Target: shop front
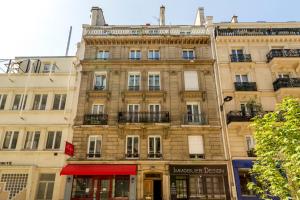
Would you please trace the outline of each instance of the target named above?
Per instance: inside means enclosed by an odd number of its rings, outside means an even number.
[[[170,194],[172,200],[203,200],[201,199],[210,200],[230,200],[230,193],[228,183],[227,165],[169,165],[170,175]]]
[[[71,194],[69,199],[74,200],[112,200],[116,199],[121,200],[136,200],[136,165],[98,165],[74,164],[70,164],[62,168],[61,175],[66,175],[71,176],[73,180],[71,183]]]

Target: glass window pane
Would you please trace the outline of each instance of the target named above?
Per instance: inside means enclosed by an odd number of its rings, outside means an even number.
[[[18,132],[14,132],[12,141],[11,145],[11,149],[15,149],[17,144],[18,135],[19,133]]]
[[[49,200],[47,199],[52,200],[53,191],[54,187],[54,182],[50,182],[52,183],[48,183],[47,187],[46,198],[47,200]]]
[[[149,139],[149,151],[150,155],[152,153],[154,153],[154,139],[155,138],[151,137]]]
[[[129,191],[129,176],[117,176],[115,180],[115,197],[128,197]]]
[[[6,133],[3,145],[3,149],[8,149],[9,147],[10,142],[12,137],[12,131],[10,131],[6,132]]]
[[[19,95],[15,95],[14,101],[13,105],[12,110],[18,110],[20,107],[19,106],[21,98],[21,95],[17,94]]]
[[[53,145],[52,147],[54,138],[54,133],[55,132],[52,131],[48,132],[48,135],[46,145],[46,149],[52,149]]]
[[[59,110],[59,107],[61,95],[59,94],[55,94],[54,99],[53,106],[53,110]]]
[[[46,106],[47,99],[47,95],[43,95],[42,98],[41,107],[40,108],[41,110],[45,110]]]
[[[101,142],[100,138],[97,138],[96,143],[96,154],[100,154],[101,152]]]
[[[161,147],[160,138],[156,138],[156,152],[154,153],[161,153]]]
[[[26,138],[25,142],[24,149],[30,149],[31,148],[31,144],[33,136],[33,132],[27,132]]]
[[[59,149],[60,147],[61,140],[62,134],[62,132],[56,132],[56,135],[54,147],[55,149]]]
[[[65,108],[66,99],[67,95],[65,94],[61,95],[62,97],[61,96],[60,110],[64,110]]]
[[[134,147],[133,152],[134,154],[138,154],[138,140],[139,138],[138,137],[134,137]]]
[[[3,110],[6,102],[7,95],[0,95],[0,109]]]
[[[132,137],[128,137],[127,140],[127,152],[128,154],[132,154],[133,153],[132,150]]]
[[[44,200],[44,196],[46,191],[46,187],[47,183],[45,182],[40,182],[38,186],[37,199],[40,200]]]
[[[91,138],[90,140],[89,149],[89,153],[92,154],[95,152],[95,142],[94,138]]]
[[[40,136],[40,132],[38,131],[36,132],[35,133],[34,138],[32,146],[32,149],[37,149],[38,147],[39,140]]]
[[[41,95],[35,95],[34,99],[33,108],[31,109],[35,110],[38,110],[39,108],[39,106]]]

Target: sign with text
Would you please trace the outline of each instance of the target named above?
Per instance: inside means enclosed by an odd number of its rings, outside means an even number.
[[[170,165],[170,174],[173,175],[189,175],[196,174],[203,175],[208,174],[206,175],[213,174],[226,175],[227,173],[227,169],[226,165]]]
[[[73,157],[74,155],[74,145],[68,142],[66,142],[65,147],[65,154],[70,156]]]

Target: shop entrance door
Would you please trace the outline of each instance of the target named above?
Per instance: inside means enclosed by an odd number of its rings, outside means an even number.
[[[161,174],[157,173],[148,173],[150,174],[145,174],[144,185],[144,199],[149,200],[162,200],[163,193],[162,188],[162,183]]]
[[[153,194],[154,200],[162,200],[162,187],[161,180],[153,180]]]
[[[97,194],[93,196],[97,197],[94,199],[96,200],[109,200],[111,197],[111,179],[109,178],[100,177],[96,177],[95,179],[94,177],[94,185],[95,187],[94,192]]]

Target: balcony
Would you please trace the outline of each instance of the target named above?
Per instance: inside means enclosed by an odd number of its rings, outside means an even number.
[[[231,123],[232,122],[248,122],[254,117],[259,114],[258,112],[244,113],[246,112],[238,111],[230,111],[227,115],[227,124]]]
[[[238,91],[257,91],[257,89],[256,82],[234,82],[235,90]]]
[[[119,123],[169,123],[170,121],[170,119],[169,112],[161,111],[163,112],[119,112],[119,114],[118,119]]]
[[[300,35],[300,28],[244,28],[240,29],[236,28],[231,28],[223,29],[217,28],[215,32],[215,35],[216,37],[221,36],[264,36],[283,35]]]
[[[248,158],[249,157],[257,157],[254,149],[251,149],[247,151]]]
[[[274,91],[276,91],[280,89],[281,88],[293,88],[300,87],[300,78],[280,78],[276,79],[273,83]]]
[[[267,62],[270,62],[273,58],[284,57],[288,58],[295,57],[300,57],[300,49],[273,49],[266,55],[267,59]]]
[[[230,57],[231,62],[252,62],[251,54],[231,54]]]
[[[89,159],[94,158],[100,158],[101,156],[101,154],[99,153],[87,153],[86,157],[87,155],[87,158],[91,158]]]
[[[126,155],[125,153],[125,158],[128,159],[138,159],[139,158],[139,154],[137,153],[127,153]]]
[[[84,116],[84,125],[107,125],[108,117],[108,115],[106,114],[88,114]]]
[[[183,123],[186,125],[207,125],[208,123],[207,116],[204,114],[185,114],[184,117]]]
[[[161,159],[162,158],[162,154],[160,153],[149,153],[148,156],[149,159]]]

